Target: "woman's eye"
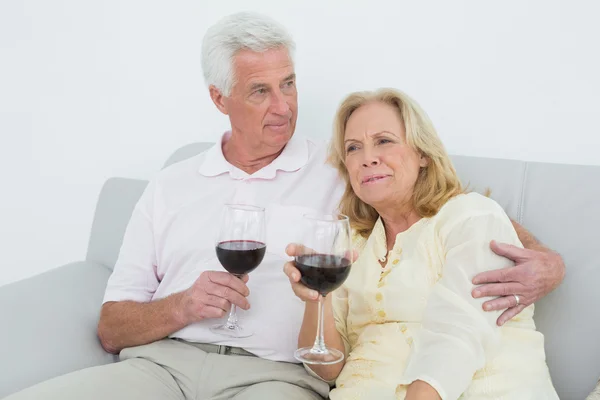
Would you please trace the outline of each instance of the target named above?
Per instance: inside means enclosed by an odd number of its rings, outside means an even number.
[[[347,147],[346,152],[348,153],[353,151],[356,150],[356,146],[355,145],[351,145]]]
[[[391,140],[383,138],[381,139],[379,139],[378,143],[381,144],[391,143]]]

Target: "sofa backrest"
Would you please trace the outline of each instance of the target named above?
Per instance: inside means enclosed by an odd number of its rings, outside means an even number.
[[[88,245],[86,260],[95,262],[106,266],[112,270],[116,263],[126,228],[133,210],[146,187],[148,182],[144,180],[121,178],[115,177],[106,181],[101,190],[97,204]],[[162,167],[164,168],[176,162],[184,160],[198,154],[212,146],[212,143],[192,143],[179,149],[172,154]]]
[[[547,359],[555,386],[562,400],[582,400],[592,390],[600,375],[600,258],[597,229],[600,225],[600,166],[578,166],[459,156],[452,156],[453,162],[462,181],[471,189],[482,193],[489,189],[492,197],[503,207],[511,218],[519,222],[542,242],[562,255],[567,267],[566,279],[559,288],[536,304],[535,321],[540,331],[544,333]],[[106,182],[99,199],[89,244],[87,259],[112,268],[117,258],[124,232],[133,208],[146,185],[145,181],[114,178]],[[212,144],[194,143],[177,150],[165,163],[165,167],[204,151]]]
[[[106,181],[101,190],[97,204],[90,235],[87,252],[86,260],[104,265],[112,270],[116,262],[127,226],[133,210],[147,185],[148,181],[124,178],[111,178]]]

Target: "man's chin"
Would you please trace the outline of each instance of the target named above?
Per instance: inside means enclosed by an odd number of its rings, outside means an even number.
[[[286,130],[288,131],[278,132],[268,132],[269,141],[275,145],[283,145],[287,144],[292,137],[294,133],[293,130]]]

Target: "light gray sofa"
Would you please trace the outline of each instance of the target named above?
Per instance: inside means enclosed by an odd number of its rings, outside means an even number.
[[[462,180],[476,191],[491,189],[491,196],[503,206],[509,215],[531,231],[544,243],[561,253],[567,266],[567,277],[559,288],[537,304],[535,319],[538,327],[545,335],[547,357],[554,383],[562,400],[582,400],[591,392],[600,375],[600,262],[600,167],[549,164],[455,156],[453,160]],[[117,257],[120,245],[131,211],[146,185],[145,181],[114,178],[106,182],[99,197],[86,259],[19,282],[0,287],[0,398],[43,380],[86,367],[115,362],[115,357],[104,352],[96,336],[96,324],[106,282]],[[167,161],[166,165],[185,159],[207,148],[209,144],[197,143],[182,147]]]

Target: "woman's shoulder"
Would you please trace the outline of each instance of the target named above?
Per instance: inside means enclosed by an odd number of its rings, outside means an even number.
[[[473,192],[457,196],[446,203],[434,218],[436,221],[433,225],[437,235],[444,240],[452,241],[469,240],[475,237],[479,240],[493,239],[517,245],[520,243],[510,219],[501,206],[491,198]]]
[[[495,200],[475,192],[458,195],[449,200],[439,211],[434,219],[443,224],[462,221],[473,217],[484,216],[495,216],[510,221],[504,210]]]

